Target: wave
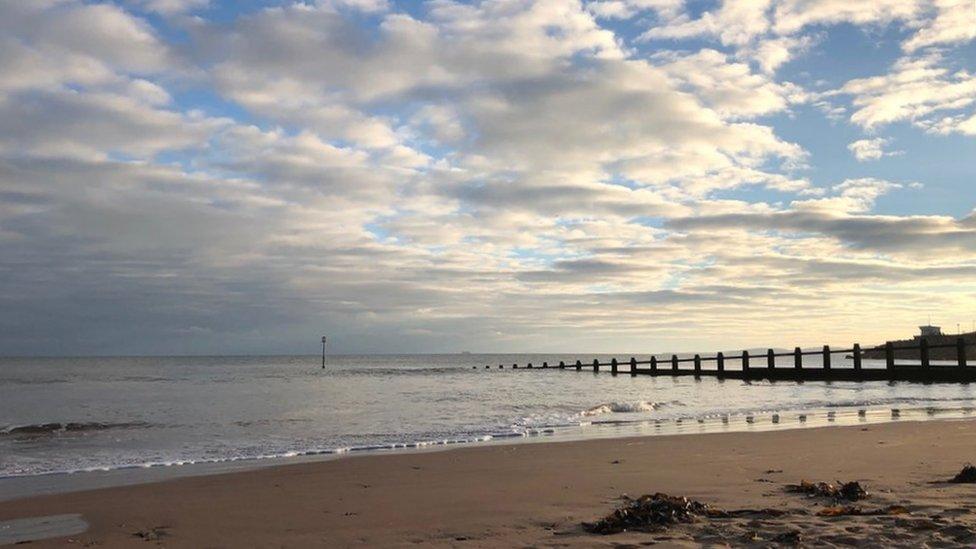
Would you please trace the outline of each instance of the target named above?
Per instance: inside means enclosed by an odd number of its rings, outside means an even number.
[[[144,428],[151,426],[147,423],[141,422],[109,423],[94,422],[53,422],[45,423],[11,426],[0,429],[0,436],[39,436],[70,432],[88,432],[115,429]]]
[[[631,402],[613,402],[597,405],[580,413],[581,416],[593,416],[614,413],[638,413],[654,411],[664,406],[677,403],[677,401],[666,402],[640,401],[635,401]]]

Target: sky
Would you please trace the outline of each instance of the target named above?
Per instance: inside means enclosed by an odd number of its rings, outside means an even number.
[[[910,335],[930,320],[952,332],[972,328],[976,315],[976,8],[975,0],[476,0],[283,2],[196,0],[0,0],[0,355],[316,353],[324,333],[337,353],[496,352],[653,352],[881,342]]]

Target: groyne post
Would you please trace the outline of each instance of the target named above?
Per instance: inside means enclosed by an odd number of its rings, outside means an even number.
[[[724,361],[725,363],[725,358],[723,352],[718,352],[716,357],[717,367],[718,372],[724,372],[725,366]]]
[[[749,371],[750,367],[750,356],[748,351],[744,350],[742,353],[742,370],[745,374]]]
[[[657,361],[656,356],[651,356],[650,361],[650,368],[652,372],[656,372],[657,370]]]
[[[611,361],[611,374],[615,377],[618,373],[618,362],[616,358],[612,358]]]
[[[547,361],[544,361],[542,367],[547,369],[549,366]]]
[[[853,347],[853,365],[855,370],[862,370],[862,353],[861,348],[859,344],[855,343]]]
[[[595,373],[599,371],[599,365],[600,367],[599,361],[598,359],[594,359],[593,364],[593,372]]]
[[[559,369],[565,369],[565,365],[564,361],[560,361],[559,365]]]
[[[831,351],[829,345],[824,345],[823,350],[823,370],[831,370]]]
[[[767,349],[767,366],[769,370],[775,369],[776,362],[775,358],[775,351],[772,349]]]
[[[795,347],[794,352],[794,365],[795,369],[802,369],[802,364],[803,356],[802,351],[800,347]]]
[[[678,358],[677,355],[672,355],[671,361],[672,369],[673,372],[677,372],[679,368]]]
[[[967,367],[966,345],[964,339],[960,337],[957,340],[957,352],[958,366],[962,368]]]
[[[895,360],[894,347],[893,343],[889,341],[885,345],[886,369],[893,369],[895,365]]]
[[[637,362],[635,357],[631,357],[630,362],[630,374],[632,377],[637,375]]]
[[[579,360],[577,360],[575,366],[577,371],[581,371],[582,365],[581,361]]]
[[[921,365],[924,369],[930,366],[929,345],[927,338],[923,337],[920,340],[920,355]]]
[[[700,376],[701,370],[701,361],[702,363],[701,356],[697,353],[694,357],[694,367],[695,375],[696,377]]]

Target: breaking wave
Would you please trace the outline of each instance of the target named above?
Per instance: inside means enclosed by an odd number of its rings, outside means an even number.
[[[670,404],[674,404],[674,402],[667,403],[648,401],[634,401],[632,402],[614,402],[602,404],[595,406],[580,413],[581,416],[594,416],[615,413],[634,413],[651,412]]]
[[[89,422],[53,422],[5,427],[0,430],[0,436],[39,436],[70,432],[85,432],[100,431],[112,429],[143,428],[148,427],[149,423],[137,422],[115,423]]]

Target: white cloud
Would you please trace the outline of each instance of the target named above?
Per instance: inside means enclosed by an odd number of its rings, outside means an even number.
[[[847,147],[857,161],[861,162],[878,160],[885,156],[890,156],[900,154],[900,151],[885,151],[884,147],[890,143],[890,139],[882,138],[874,138],[870,139],[862,139],[850,143]]]
[[[976,39],[976,5],[970,0],[932,0],[936,10],[935,17],[926,23],[910,38],[902,45],[907,52],[912,52],[924,47],[969,42]]]
[[[903,58],[896,62],[889,73],[881,76],[855,79],[846,83],[837,92],[853,96],[852,103],[855,109],[851,116],[852,122],[866,129],[873,129],[883,125],[901,121],[908,121],[922,127],[945,133],[965,130],[965,126],[957,127],[962,121],[952,124],[943,119],[936,124],[935,114],[946,111],[950,112],[971,108],[976,100],[976,76],[965,70],[952,71],[943,65],[943,57],[937,53],[924,56]]]

